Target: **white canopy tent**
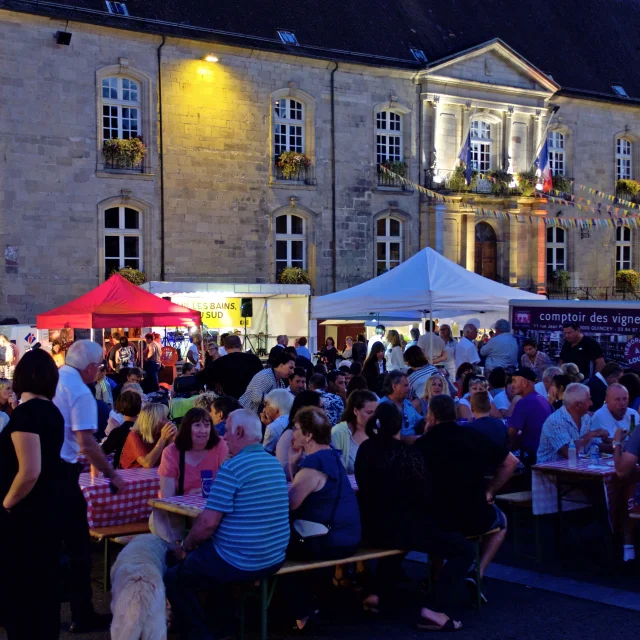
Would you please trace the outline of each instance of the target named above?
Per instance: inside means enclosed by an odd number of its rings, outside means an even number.
[[[435,315],[459,315],[466,311],[477,312],[495,311],[508,313],[510,299],[545,300],[543,296],[524,291],[498,283],[471,272],[446,258],[431,248],[425,248],[395,268],[371,280],[351,288],[311,299],[311,318],[361,317],[365,314],[375,313],[395,315],[399,312],[420,312]]]
[[[498,283],[467,270],[430,248],[425,248],[390,271],[357,286],[328,295],[312,298],[311,305],[311,317],[317,319],[359,317],[373,313],[399,315],[403,312],[418,312],[431,317],[459,317],[471,313],[497,312],[508,318],[509,300],[547,300],[544,296],[531,293]]]

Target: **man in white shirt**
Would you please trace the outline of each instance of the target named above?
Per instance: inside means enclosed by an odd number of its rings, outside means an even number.
[[[455,363],[456,369],[462,364],[466,362],[473,364],[480,362],[478,351],[473,341],[476,339],[478,331],[474,324],[466,324],[463,328],[463,336],[456,345],[455,352]]]
[[[63,415],[65,426],[64,440],[60,455],[62,459],[61,506],[60,522],[62,526],[63,540],[69,556],[70,573],[69,582],[72,619],[70,630],[75,633],[80,633],[107,628],[111,617],[98,615],[93,608],[91,586],[91,546],[87,516],[87,506],[78,482],[78,454],[82,452],[91,464],[108,478],[115,490],[125,489],[124,481],[111,465],[94,437],[97,427],[97,404],[95,398],[87,385],[95,382],[99,369],[103,362],[102,346],[88,340],[80,340],[73,343],[66,354],[66,363],[59,369],[59,380],[53,402]]]
[[[540,395],[546,398],[548,397],[549,389],[551,386],[554,377],[558,375],[563,375],[563,370],[556,366],[551,366],[544,370],[542,380],[535,385],[534,390]]]
[[[445,361],[447,357],[444,340],[434,332],[435,325],[430,321],[426,321],[425,326],[425,333],[419,336],[418,341],[418,345],[422,350],[429,363],[433,365]]]
[[[200,348],[202,341],[202,337],[197,334],[193,334],[192,338],[192,342],[188,348],[187,357],[187,361],[193,364],[195,372],[200,371],[201,367],[200,360]]]
[[[592,429],[602,428],[607,430],[612,439],[618,427],[629,432],[632,416],[637,427],[640,423],[640,414],[635,410],[628,408],[629,400],[628,390],[622,385],[618,383],[613,383],[608,386],[605,399],[605,404],[592,415]]]
[[[377,342],[381,342],[386,348],[386,344],[384,340],[386,329],[384,325],[379,325],[376,329],[376,333],[368,340],[367,353],[367,357],[370,353],[373,345]]]

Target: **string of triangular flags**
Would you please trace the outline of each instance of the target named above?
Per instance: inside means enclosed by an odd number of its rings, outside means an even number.
[[[630,212],[622,209],[608,206],[605,208],[596,203],[596,207],[591,206],[593,202],[580,197],[571,196],[567,200],[563,191],[551,190],[561,197],[544,194],[550,201],[558,204],[575,207],[582,211],[598,214],[606,213],[609,217],[595,218],[580,218],[566,217],[561,214],[555,217],[540,217],[513,213],[501,210],[496,210],[479,207],[466,203],[461,203],[458,197],[446,196],[431,189],[421,186],[394,172],[384,165],[380,165],[380,170],[393,178],[413,187],[413,189],[438,201],[458,204],[462,210],[473,212],[478,216],[492,218],[501,220],[514,219],[519,222],[528,222],[532,225],[535,219],[543,220],[547,227],[579,228],[584,229],[623,226],[636,228],[640,227],[640,223],[637,216],[629,217],[620,217],[619,213],[623,212],[623,216],[628,216]],[[583,201],[588,204],[581,204],[575,200]]]
[[[636,208],[640,209],[640,204],[625,200],[614,195],[582,185],[577,185],[581,191],[586,191],[591,194],[606,200],[616,202],[632,209]]]

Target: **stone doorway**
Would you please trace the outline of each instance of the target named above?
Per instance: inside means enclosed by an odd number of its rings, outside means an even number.
[[[492,280],[497,280],[497,240],[495,232],[492,226],[486,222],[479,222],[475,228],[475,267],[474,272]]]

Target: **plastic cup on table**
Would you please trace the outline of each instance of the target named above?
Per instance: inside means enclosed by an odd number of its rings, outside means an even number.
[[[202,470],[200,473],[201,478],[202,496],[206,500],[208,497],[212,486],[213,480],[213,470]]]

